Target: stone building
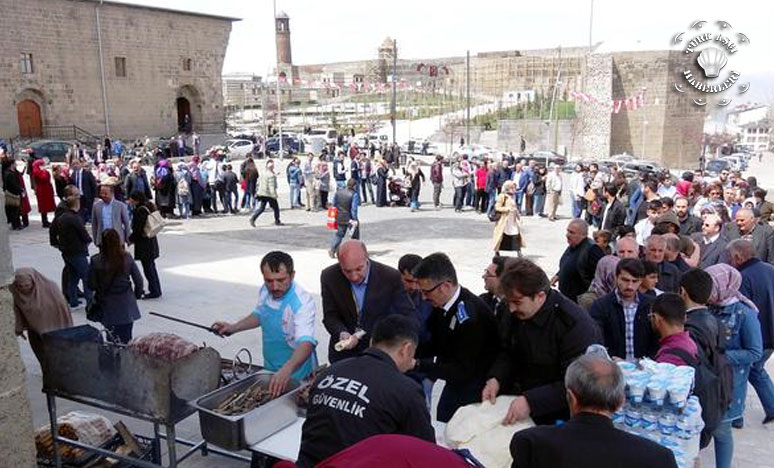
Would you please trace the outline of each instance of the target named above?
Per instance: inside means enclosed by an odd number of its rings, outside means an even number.
[[[52,134],[56,128],[76,126],[94,135],[110,134],[121,138],[132,138],[147,135],[172,135],[189,119],[194,130],[204,132],[221,130],[224,125],[223,93],[221,77],[223,62],[234,18],[96,0],[0,0],[0,71],[0,137],[37,137]]]

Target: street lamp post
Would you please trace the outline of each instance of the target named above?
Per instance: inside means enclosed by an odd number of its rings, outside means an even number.
[[[645,120],[643,122],[642,134],[641,155],[643,159],[645,156],[645,146],[646,134],[648,122],[649,121]]]

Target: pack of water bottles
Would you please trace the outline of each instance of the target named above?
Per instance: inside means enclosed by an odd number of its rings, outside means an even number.
[[[693,387],[695,369],[689,366],[677,366],[667,363],[657,363],[648,359],[642,359],[637,364],[623,361],[618,363],[625,377],[627,401],[623,407],[613,415],[613,422],[616,427],[627,432],[652,440],[673,451],[678,467],[692,467],[699,451],[700,433],[704,426],[701,416],[701,406],[697,397],[690,394]]]

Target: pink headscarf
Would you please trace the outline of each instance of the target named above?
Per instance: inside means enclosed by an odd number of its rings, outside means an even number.
[[[720,263],[709,267],[705,271],[712,277],[713,285],[712,292],[708,302],[713,305],[724,306],[728,306],[740,301],[758,313],[758,309],[755,304],[739,292],[742,280],[741,274],[734,268],[729,265]]]
[[[611,255],[607,255],[600,259],[596,267],[594,279],[592,281],[590,287],[590,291],[597,293],[600,297],[610,293],[614,290],[616,285],[615,276],[616,267],[621,258]]]

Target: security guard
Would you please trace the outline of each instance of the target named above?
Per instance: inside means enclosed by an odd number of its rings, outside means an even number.
[[[552,424],[559,419],[566,421],[569,417],[564,380],[565,370],[575,358],[584,353],[589,345],[600,342],[599,332],[593,320],[586,312],[559,292],[550,288],[549,280],[543,270],[529,260],[518,258],[509,258],[500,277],[500,285],[511,313],[508,329],[503,332],[504,339],[498,357],[489,370],[489,378],[482,393],[482,400],[493,401],[498,394],[520,395],[512,403],[503,422],[508,425],[530,417],[538,424]]]
[[[425,374],[429,379],[444,379],[446,383],[437,405],[437,420],[443,422],[448,422],[459,407],[478,402],[485,382],[486,373],[497,355],[498,345],[497,327],[493,313],[481,299],[458,284],[456,272],[448,256],[442,253],[434,253],[424,258],[415,268],[413,272],[425,300],[432,304],[433,310],[427,322],[430,340],[420,346],[419,360],[416,370]]]
[[[399,315],[388,315],[377,322],[373,331],[371,345],[361,356],[343,360],[334,364],[319,376],[311,390],[307,418],[303,425],[300,450],[297,465],[303,468],[313,466],[324,459],[368,437],[379,434],[400,434],[412,436],[435,443],[435,436],[423,392],[419,384],[402,374],[415,366],[414,355],[418,341],[418,325],[415,319]]]

